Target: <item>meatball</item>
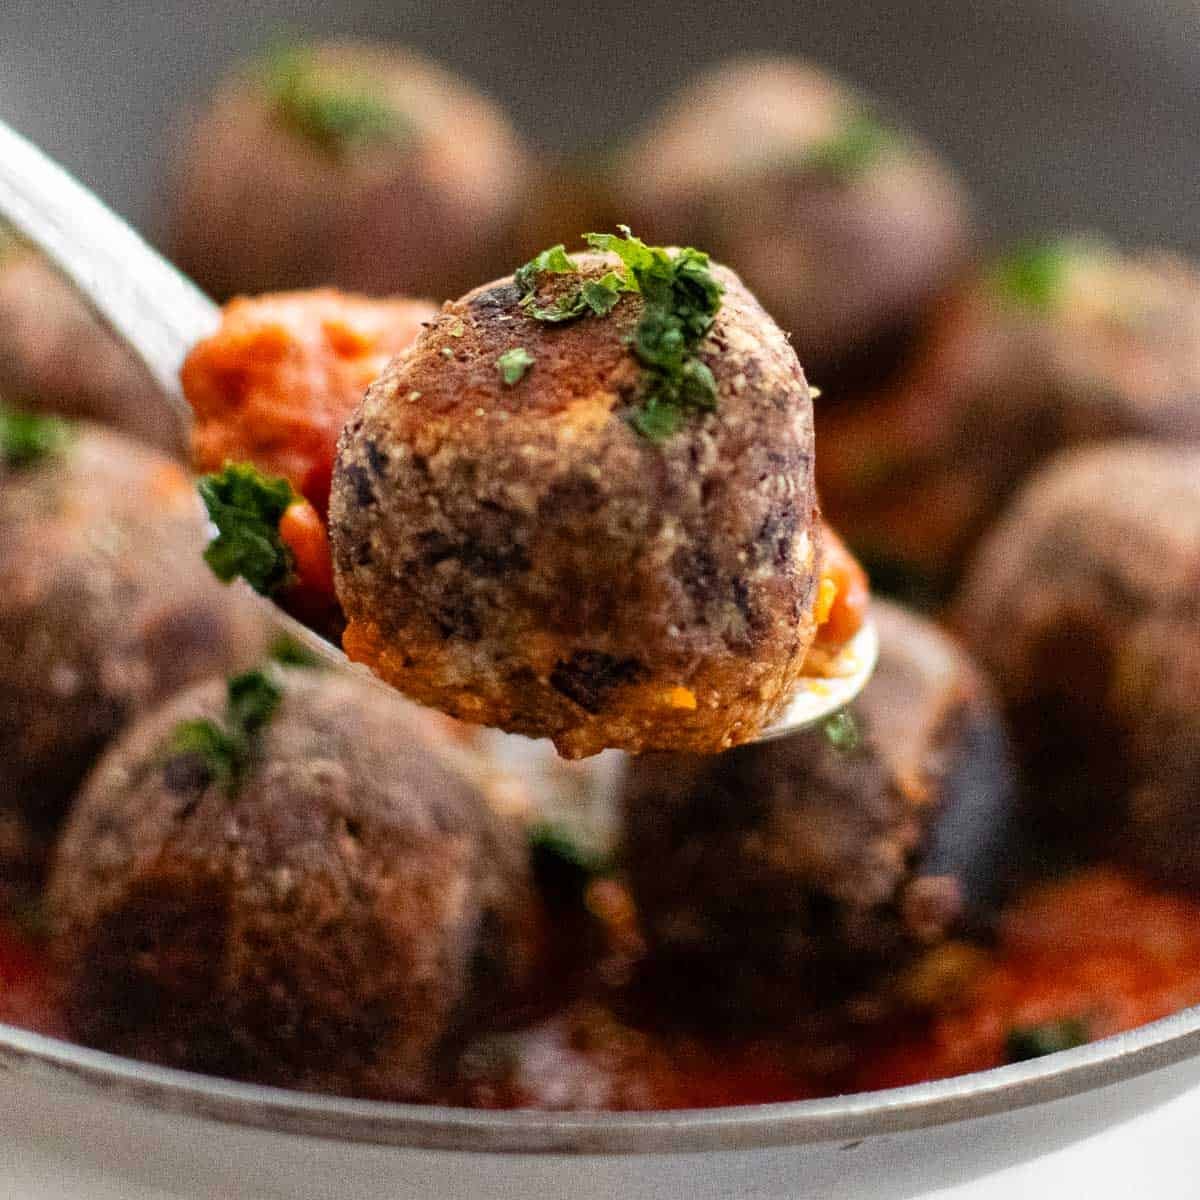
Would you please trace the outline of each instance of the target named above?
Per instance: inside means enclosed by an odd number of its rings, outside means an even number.
[[[254,660],[267,640],[264,614],[243,595],[221,589],[200,558],[206,540],[201,510],[186,472],[172,460],[108,431],[84,424],[39,458],[0,470],[0,557],[6,580],[0,599],[0,829],[0,846],[24,845],[20,866],[35,867],[70,797],[93,760],[132,714],[188,683]]]
[[[0,224],[0,394],[28,408],[98,421],[178,455],[183,451],[183,428],[173,410],[164,402],[142,364],[105,327],[67,281],[43,257]]]
[[[1067,452],[1029,481],[982,545],[955,603],[955,619],[967,640],[996,678],[1013,716],[1014,730],[1035,787],[1030,801],[1047,834],[1064,834],[1074,848],[1118,838],[1121,847],[1168,881],[1200,886],[1197,796],[1200,792],[1200,657],[1200,449],[1128,442]]]
[[[905,369],[887,385],[817,408],[818,478],[824,509],[873,567],[880,585],[908,582],[937,598],[951,591],[971,550],[1023,479],[1057,451],[1073,445],[1127,435],[1166,440],[1200,441],[1200,274],[1177,257],[1157,253],[1125,255],[1097,240],[1067,239],[1018,247],[944,308]]]
[[[577,758],[607,747],[713,750],[749,739],[779,714],[794,690],[814,635],[822,550],[812,474],[812,413],[805,377],[786,339],[732,272],[691,251],[670,253],[613,237],[625,256],[672,281],[665,312],[662,293],[620,289],[621,261],[614,254],[543,255],[513,276],[476,289],[452,304],[376,382],[343,432],[334,479],[330,528],[338,593],[348,621],[345,651],[415,699],[468,721],[553,739],[560,753]],[[674,375],[644,364],[650,339],[682,312],[708,330]],[[577,307],[590,294],[604,312],[558,323],[545,317]],[[716,311],[709,329],[693,304],[701,293]],[[709,384],[707,395],[680,391],[689,377]]]
[[[765,307],[789,333],[810,378],[830,396],[853,382],[884,375],[901,360],[931,301],[963,268],[969,241],[967,209],[958,183],[917,139],[879,121],[868,100],[807,63],[785,58],[737,59],[686,86],[625,153],[618,168],[618,206],[628,219],[657,239],[694,241],[737,269]]]
[[[174,256],[184,270],[217,296],[328,284],[378,295],[398,293],[452,295],[502,269],[518,225],[527,170],[526,155],[504,114],[467,84],[416,54],[398,46],[330,43],[285,49],[230,75],[193,125],[181,157],[171,239]]]
[[[622,794],[623,855],[648,945],[649,977],[670,1001],[675,1019],[782,1026],[824,1011],[858,1015],[918,1001],[922,965],[953,951],[948,939],[984,929],[1002,884],[1010,839],[1014,775],[1003,725],[984,679],[963,653],[931,624],[882,601],[875,606],[882,651],[875,675],[855,704],[824,727],[706,757],[655,754],[632,760]]]
[[[498,1015],[532,981],[542,930],[523,825],[493,813],[483,795],[447,762],[430,722],[371,683],[338,674],[296,669],[201,684],[133,726],[101,761],[83,789],[56,851],[49,891],[70,1027],[87,1044],[164,1063],[284,1086],[376,1097],[422,1098],[456,1036]],[[243,747],[233,772],[192,732],[200,725]],[[257,695],[257,725],[238,724],[249,695]]]

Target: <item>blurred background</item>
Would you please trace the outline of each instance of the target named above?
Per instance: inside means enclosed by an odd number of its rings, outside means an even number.
[[[766,0],[742,5],[585,0],[571,5],[537,0],[507,7],[487,0],[350,0],[323,6],[292,0],[170,0],[93,3],[88,0],[5,0],[0,10],[0,114],[67,164],[125,214],[155,234],[161,230],[163,170],[172,123],[231,60],[258,49],[278,30],[397,38],[453,66],[505,105],[533,143],[555,153],[605,146],[626,131],[666,92],[706,64],[741,50],[793,51],[839,70],[896,108],[959,168],[978,199],[983,233],[997,236],[1067,226],[1095,228],[1132,242],[1158,242],[1200,252],[1200,190],[1195,183],[1200,136],[1200,7],[1189,0],[927,0],[917,5],[904,0]]]

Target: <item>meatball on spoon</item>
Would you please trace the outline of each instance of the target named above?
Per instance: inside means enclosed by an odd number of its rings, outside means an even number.
[[[0,122],[0,213],[55,263],[144,362],[183,429],[190,425],[190,415],[179,384],[179,370],[191,346],[217,329],[219,313],[215,305],[77,181],[9,127]],[[758,737],[774,737],[823,721],[854,698],[872,674],[877,652],[877,634],[869,620],[844,649],[845,670],[825,672],[820,680],[804,681],[784,713]],[[340,649],[293,621],[295,637],[330,661],[346,662]]]

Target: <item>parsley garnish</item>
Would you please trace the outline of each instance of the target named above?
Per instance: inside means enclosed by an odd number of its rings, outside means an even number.
[[[232,786],[236,785],[255,754],[259,734],[278,708],[284,692],[277,682],[263,671],[249,671],[242,675],[235,675],[226,686],[224,723],[219,723],[206,717],[199,717],[177,724],[167,738],[167,752],[170,757],[193,756],[203,762],[209,781]]]
[[[588,233],[584,240],[597,251],[616,253],[626,268],[625,287],[643,294],[643,313],[632,338],[633,351],[646,370],[642,386],[642,407],[631,416],[631,422],[641,435],[656,441],[669,436],[681,426],[684,412],[690,409],[713,410],[717,403],[717,386],[711,371],[693,352],[710,330],[722,303],[723,287],[709,269],[709,255],[689,247],[672,254],[662,247],[650,247],[633,235],[627,226],[619,226],[620,235]]]
[[[848,710],[843,709],[827,719],[822,726],[823,733],[830,744],[842,753],[853,753],[860,749],[862,742],[862,734],[854,715]]]
[[[525,375],[535,361],[534,356],[522,347],[515,347],[506,351],[497,358],[496,365],[503,381],[506,386],[515,386]]]
[[[6,465],[15,468],[29,466],[50,455],[60,452],[70,440],[72,432],[70,424],[58,417],[19,411],[0,405],[0,457]]]
[[[271,642],[268,652],[268,657],[279,665],[308,669],[321,669],[324,665],[317,656],[300,643],[287,634],[280,634]]]
[[[266,85],[276,113],[285,125],[329,153],[340,154],[365,143],[385,141],[395,143],[405,141],[411,132],[408,124],[395,109],[372,92],[366,82],[349,76],[336,80],[321,77],[314,54],[304,47],[283,46],[268,56],[265,73]]]
[[[531,825],[528,835],[534,873],[542,892],[559,899],[579,901],[591,880],[613,873],[612,859],[563,822],[544,820]]]
[[[644,369],[641,406],[629,418],[635,429],[651,441],[661,441],[681,428],[686,410],[716,408],[717,385],[710,369],[693,352],[709,331],[722,302],[723,287],[711,272],[708,255],[689,247],[672,254],[664,248],[648,246],[625,226],[619,226],[620,234],[585,233],[585,242],[595,250],[613,253],[622,260],[623,272],[611,271],[600,278],[585,280],[578,288],[565,292],[548,305],[539,305],[536,292],[539,275],[578,273],[578,266],[561,243],[540,253],[515,272],[514,279],[522,294],[521,305],[536,321],[562,323],[590,315],[606,316],[626,292],[641,292],[644,301],[642,316],[630,342]]]
[[[1005,1040],[1006,1060],[1010,1063],[1022,1062],[1086,1044],[1090,1039],[1086,1024],[1078,1018],[1067,1018],[1027,1027],[1015,1027],[1009,1030]]]
[[[795,165],[801,170],[829,175],[841,179],[859,175],[899,140],[895,131],[882,124],[870,114],[860,113],[850,118],[841,129],[827,138],[814,143],[800,155]]]
[[[240,576],[262,595],[272,595],[291,580],[294,564],[292,553],[279,536],[279,523],[284,513],[297,497],[287,480],[263,474],[250,464],[228,463],[220,473],[201,477],[198,490],[218,534],[204,552],[204,559],[219,579],[226,582]]]
[[[526,297],[536,289],[538,276],[543,273],[560,274],[577,274],[577,265],[566,252],[564,244],[560,243],[543,251],[517,269],[514,275],[514,282]]]
[[[1069,238],[1045,241],[1028,241],[1014,248],[994,265],[991,274],[992,288],[1005,300],[1028,308],[1050,310],[1056,307],[1062,295],[1069,265],[1079,252],[1079,244]]]

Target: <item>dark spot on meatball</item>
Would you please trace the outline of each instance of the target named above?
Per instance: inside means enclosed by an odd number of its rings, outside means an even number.
[[[378,443],[373,439],[367,438],[364,443],[364,450],[371,469],[377,477],[382,477],[390,461],[389,455],[379,447]]]
[[[465,641],[476,642],[482,637],[482,621],[470,599],[462,596],[447,600],[438,606],[433,619],[443,637],[448,638],[460,638]]]
[[[571,474],[551,485],[545,496],[539,498],[539,514],[546,513],[560,516],[566,514],[592,514],[598,511],[603,503],[603,497],[596,480],[581,474]]]
[[[437,530],[428,530],[419,535],[418,540],[422,546],[421,562],[427,570],[449,560],[458,561],[467,572],[484,577],[501,577],[516,572],[529,570],[530,562],[525,548],[519,544],[470,539],[456,540]]]
[[[550,676],[550,685],[592,715],[601,711],[608,696],[617,686],[635,682],[644,676],[644,668],[638,660],[633,658],[619,659],[605,653],[588,650],[574,652],[569,660],[559,660]]]
[[[356,502],[360,508],[367,508],[377,503],[377,498],[371,481],[365,469],[357,464],[350,464],[345,469],[344,474],[353,486]]]
[[[756,561],[760,562],[769,561],[779,567],[785,566],[791,559],[793,545],[799,523],[798,515],[794,501],[788,500],[779,505],[772,507],[756,534],[753,547]]]
[[[518,305],[522,297],[520,289],[513,283],[505,282],[474,295],[469,302],[469,308],[483,314],[511,309]]]

